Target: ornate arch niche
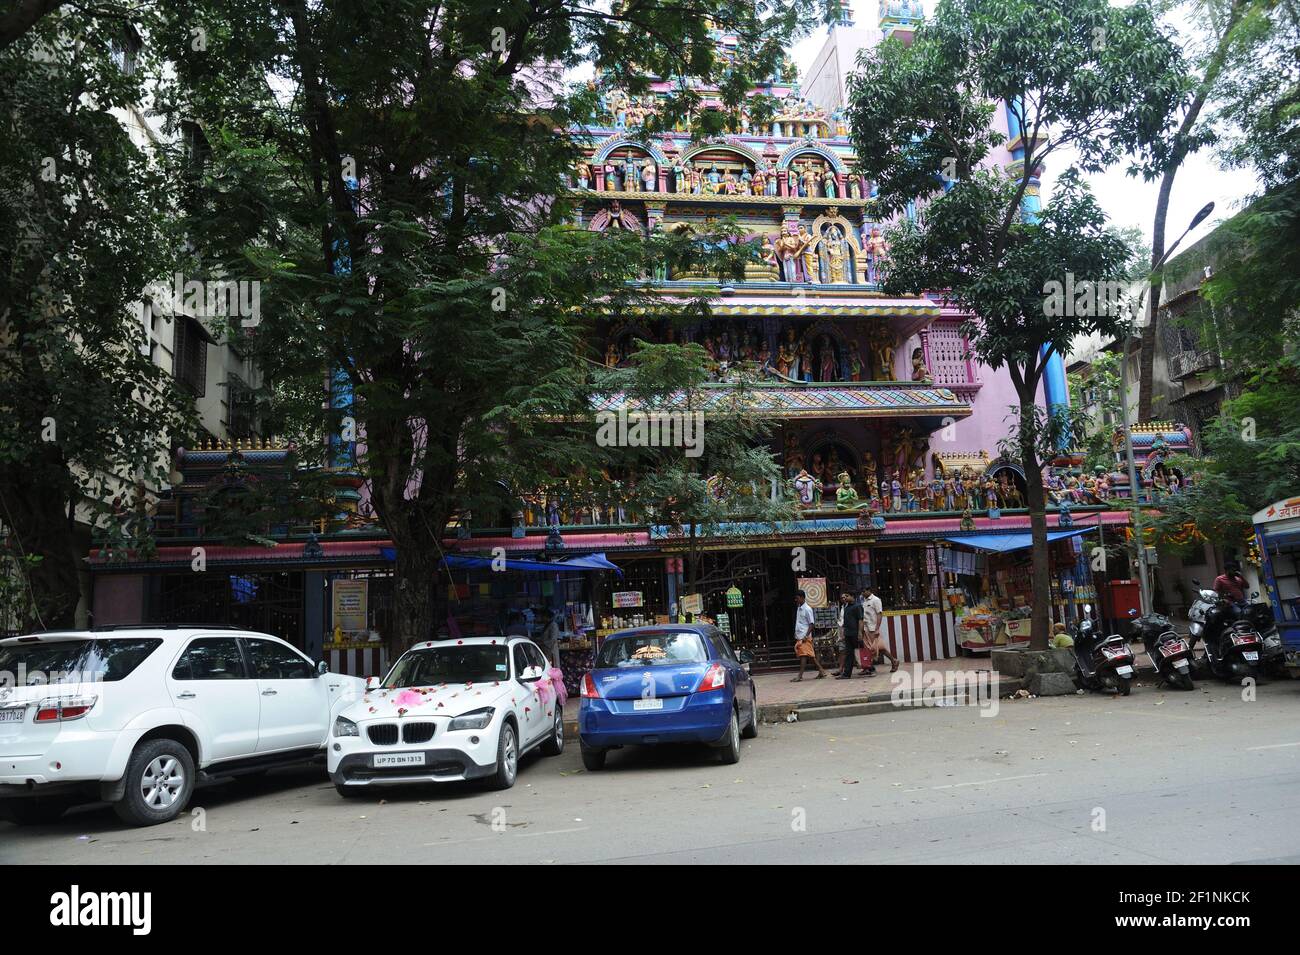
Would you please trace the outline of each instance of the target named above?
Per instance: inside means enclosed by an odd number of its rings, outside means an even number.
[[[651,330],[644,322],[627,320],[619,323],[611,328],[606,340],[606,348],[601,360],[608,368],[612,357],[611,348],[617,357],[614,366],[621,366],[627,359],[636,340],[657,341]]]
[[[850,356],[852,350],[851,341],[846,333],[829,320],[823,319],[816,322],[802,333],[808,340],[816,382],[849,382]],[[828,338],[830,346],[833,350],[834,366],[832,378],[822,377],[822,337]]]
[[[674,170],[675,178],[683,169],[689,177],[692,173],[699,175],[701,194],[722,194],[751,195],[750,183],[754,174],[766,164],[760,155],[742,144],[729,142],[701,143],[690,147],[683,151]],[[689,181],[684,185],[678,182],[676,190],[680,193],[689,192],[693,194],[694,183]]]
[[[819,278],[822,284],[861,284],[865,282],[865,255],[854,226],[833,207],[827,213],[817,217],[809,228],[815,239],[813,249],[817,256],[820,271]],[[839,230],[846,260],[843,264],[843,282],[832,282],[827,239],[832,228]]]
[[[1007,507],[1007,502],[1003,493],[1000,489],[1002,478],[1005,475],[1010,483],[1015,487],[1020,497],[1019,507],[1026,507],[1027,497],[1027,482],[1022,466],[1010,461],[1003,457],[991,461],[985,476],[993,481],[999,487],[999,497],[1002,507]]]
[[[830,149],[817,143],[802,141],[793,144],[786,149],[777,160],[777,170],[787,170],[796,159],[805,155],[814,156],[826,162],[837,173],[844,175],[847,171],[842,159]]]
[[[834,429],[824,429],[808,436],[802,443],[805,467],[812,476],[826,485],[833,486],[838,483],[838,473],[847,470],[853,483],[857,484],[864,479],[861,473],[862,457],[856,445],[840,432]]]
[[[653,145],[629,138],[617,138],[603,146],[592,156],[591,167],[599,191],[648,192],[661,192],[669,164],[663,153]],[[649,166],[653,167],[652,189],[646,189],[643,176]],[[627,165],[629,161],[635,167],[636,179],[630,184],[627,178]]]

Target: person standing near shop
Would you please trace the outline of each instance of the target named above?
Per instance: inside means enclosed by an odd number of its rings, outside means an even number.
[[[523,613],[517,610],[511,610],[507,618],[507,623],[504,629],[504,636],[515,636],[528,637],[529,635],[527,624]]]
[[[803,590],[798,590],[796,596],[795,633],[795,651],[799,664],[799,673],[791,682],[802,682],[807,663],[810,659],[819,671],[817,679],[825,678],[828,674],[817,658],[813,641],[813,628],[815,621],[815,615],[811,607],[807,604],[806,595]]]
[[[1225,561],[1225,572],[1217,577],[1213,583],[1213,589],[1215,593],[1235,604],[1246,603],[1247,582],[1240,571],[1240,566],[1237,561]]]
[[[549,662],[552,667],[559,667],[559,645],[560,629],[557,616],[551,610],[545,610],[543,614],[544,625],[540,640],[541,644],[545,651]]]
[[[854,665],[854,660],[857,649],[860,645],[864,618],[862,604],[858,602],[850,591],[845,591],[841,596],[841,606],[840,615],[841,625],[842,653],[840,670],[834,675],[840,679],[847,679],[851,677]]]
[[[879,597],[875,594],[872,586],[868,585],[863,591],[863,626],[866,632],[866,642],[874,654],[890,660],[891,664],[890,673],[897,671],[900,661],[888,648],[881,636],[880,630],[883,619],[883,605]],[[864,675],[870,676],[876,673],[874,659]]]

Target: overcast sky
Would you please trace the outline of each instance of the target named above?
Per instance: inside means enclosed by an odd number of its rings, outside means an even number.
[[[1188,158],[1176,177],[1171,199],[1167,228],[1167,240],[1171,242],[1178,237],[1199,209],[1208,201],[1216,202],[1215,213],[1184,240],[1184,247],[1210,231],[1215,223],[1229,217],[1239,210],[1241,200],[1256,190],[1256,178],[1252,171],[1222,169],[1211,149]],[[1138,225],[1150,241],[1158,184],[1127,176],[1122,164],[1105,173],[1091,176],[1088,180],[1112,221],[1118,226]],[[826,28],[821,28],[795,45],[792,55],[802,76],[806,76],[814,59],[827,37]],[[1055,180],[1070,164],[1072,158],[1067,152],[1052,155],[1044,174],[1043,197],[1048,198]],[[850,0],[856,21],[861,27],[877,23],[876,0]],[[927,12],[933,11],[936,0],[923,0]]]

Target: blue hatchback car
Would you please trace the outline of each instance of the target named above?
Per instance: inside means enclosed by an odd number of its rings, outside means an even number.
[[[707,624],[647,626],[618,632],[604,639],[593,668],[583,679],[578,718],[580,745],[584,765],[589,771],[603,768],[608,750],[626,745],[701,742],[718,747],[723,763],[736,763],[740,757],[740,739],[757,736],[758,718],[755,687],[746,666],[753,658],[747,651],[735,652],[722,632]]]

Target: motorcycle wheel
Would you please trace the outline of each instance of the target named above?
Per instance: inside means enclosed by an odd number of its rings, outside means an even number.
[[[1194,684],[1191,676],[1189,672],[1175,672],[1169,681],[1172,687],[1182,690],[1190,691],[1194,689]]]
[[[1129,696],[1132,688],[1132,679],[1116,678],[1116,684],[1119,695],[1124,696]]]

